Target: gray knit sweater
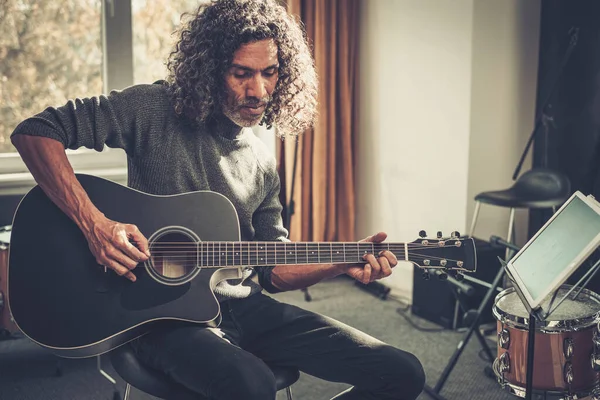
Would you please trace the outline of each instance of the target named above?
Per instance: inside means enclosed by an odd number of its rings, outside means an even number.
[[[250,128],[241,129],[228,121],[199,125],[177,115],[163,85],[137,85],[103,96],[72,100],[62,107],[51,107],[21,123],[12,133],[42,136],[58,140],[69,150],[84,147],[101,151],[105,146],[125,149],[128,162],[128,186],[154,195],[168,195],[200,190],[209,190],[221,193],[233,203],[238,213],[242,241],[286,241],[287,233],[282,224],[281,212],[282,208],[278,197],[280,186],[274,156]],[[271,293],[277,290],[271,283],[270,267],[258,267],[243,270],[243,279],[220,282],[215,290],[218,299],[243,298],[260,291],[262,286]],[[257,274],[259,285],[252,278]]]

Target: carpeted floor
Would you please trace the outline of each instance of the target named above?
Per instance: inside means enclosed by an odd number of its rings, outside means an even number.
[[[358,328],[380,339],[417,355],[425,367],[428,384],[433,387],[462,337],[462,333],[451,331],[427,332],[415,329],[402,314],[406,315],[419,326],[427,328],[439,328],[429,322],[410,315],[405,304],[392,299],[382,300],[356,287],[350,279],[339,278],[316,285],[309,290],[313,301],[305,303],[302,291],[277,294],[276,298],[328,315]],[[0,400],[88,400],[113,399],[114,386],[97,371],[96,359],[74,360],[59,360],[22,337],[0,341]],[[484,374],[484,368],[487,364],[479,355],[481,347],[474,336],[469,342],[440,393],[449,400],[487,399],[491,400],[512,399],[516,398],[502,390],[495,381]],[[327,400],[348,386],[330,383],[302,374],[300,380],[293,386],[294,400]],[[110,365],[103,365],[104,369],[117,380],[117,388],[123,393],[124,383],[115,373]],[[154,399],[134,389],[130,398],[134,400]],[[429,395],[423,393],[418,400],[432,399]],[[60,362],[61,375],[57,377],[57,362]],[[284,393],[280,392],[277,400],[285,399]],[[491,343],[492,352],[496,352],[495,344]]]

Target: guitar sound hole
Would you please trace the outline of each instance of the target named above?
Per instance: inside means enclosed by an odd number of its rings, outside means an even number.
[[[150,245],[151,258],[149,264],[154,276],[159,278],[166,283],[181,283],[188,280],[197,272],[197,248],[196,241],[186,231],[172,230],[167,230],[156,236]]]

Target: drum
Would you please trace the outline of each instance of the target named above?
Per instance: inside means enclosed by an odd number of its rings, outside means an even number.
[[[534,352],[533,389],[535,398],[552,399],[579,399],[594,394],[600,382],[600,339],[598,322],[600,314],[600,295],[584,288],[577,298],[573,298],[577,288],[560,305],[557,309],[542,322],[536,321]],[[493,307],[493,313],[497,320],[498,350],[497,357],[493,364],[494,371],[502,387],[519,397],[525,397],[527,362],[528,312],[513,288],[509,288],[498,294]],[[573,287],[568,285],[562,285],[556,297],[555,304]],[[547,309],[548,301],[542,307]]]
[[[8,253],[10,242],[11,226],[0,227],[0,336],[6,336],[19,330],[15,324],[9,309],[7,292],[8,286]]]

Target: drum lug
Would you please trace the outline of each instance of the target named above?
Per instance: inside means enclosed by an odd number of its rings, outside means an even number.
[[[594,352],[596,353],[600,353],[600,335],[598,331],[596,330],[594,330],[593,338]]]
[[[563,342],[563,349],[564,355],[567,360],[569,360],[573,357],[574,351],[574,340],[571,338],[565,338]]]
[[[591,358],[591,365],[595,372],[596,371],[600,371],[600,354],[592,353]]]
[[[499,372],[504,373],[510,373],[510,357],[508,352],[505,352],[499,356]]]
[[[571,362],[566,362],[563,369],[564,379],[565,383],[569,385],[571,385],[573,381],[574,378],[573,373],[573,367]]]
[[[498,333],[498,343],[502,349],[508,349],[510,344],[510,332],[505,328],[504,328],[499,332]]]

